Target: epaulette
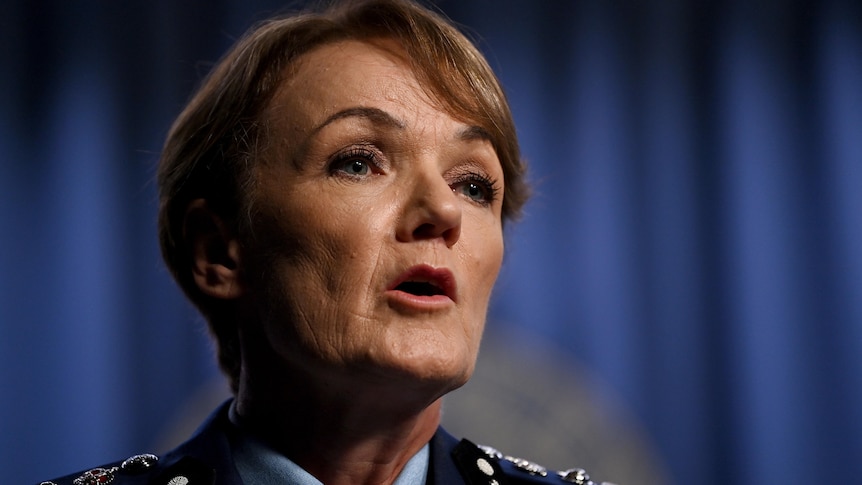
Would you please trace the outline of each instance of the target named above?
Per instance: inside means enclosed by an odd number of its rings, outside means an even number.
[[[493,448],[474,444],[468,440],[464,439],[456,446],[452,454],[461,473],[468,485],[494,485],[547,484],[562,485],[566,484],[587,485],[597,485],[585,470],[580,468],[573,468],[561,471],[550,470],[533,462],[520,458],[505,455]],[[608,482],[601,482],[601,485],[614,485]]]
[[[159,457],[152,454],[139,454],[127,459],[56,479],[42,482],[39,485],[195,485],[211,485],[215,479],[213,470],[192,457],[185,457],[168,466],[161,466]]]

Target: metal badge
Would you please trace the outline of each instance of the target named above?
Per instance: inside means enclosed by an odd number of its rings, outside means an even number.
[[[590,483],[590,477],[584,469],[578,468],[573,468],[568,470],[557,472],[563,481],[576,484],[577,485],[586,485]]]
[[[158,456],[151,454],[138,454],[140,455],[135,455],[127,459],[121,464],[120,468],[124,473],[133,474],[140,474],[153,467],[157,464],[159,460]]]
[[[184,476],[180,475],[173,478],[169,481],[167,485],[186,485],[189,483],[189,479]]]
[[[483,445],[477,445],[479,449],[481,449],[484,453],[490,457],[498,460],[503,459],[503,454],[496,449],[492,447]]]
[[[533,475],[538,475],[543,477],[547,476],[547,469],[544,467],[533,462],[520,458],[506,456],[505,459],[511,462],[519,469],[527,472]]]
[[[478,458],[476,464],[480,471],[489,477],[494,475],[494,470],[491,464],[484,458]]]
[[[109,469],[101,468],[94,468],[84,473],[79,477],[73,480],[73,485],[105,485],[110,483],[115,479],[115,474],[119,468],[117,467],[113,467]]]

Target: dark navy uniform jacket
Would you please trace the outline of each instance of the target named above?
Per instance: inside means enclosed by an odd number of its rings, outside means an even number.
[[[228,417],[229,402],[213,413],[189,440],[160,458],[150,454],[137,455],[124,460],[45,482],[41,485],[244,485],[234,464],[230,446],[231,434],[238,432]],[[430,442],[429,470],[426,485],[477,485],[566,484],[595,485],[581,468],[554,473],[528,461],[504,456],[492,448],[480,447],[466,440],[459,441],[440,427]]]

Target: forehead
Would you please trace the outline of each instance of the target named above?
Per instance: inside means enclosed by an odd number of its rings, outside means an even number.
[[[390,109],[406,111],[443,112],[437,103],[433,102],[421,86],[407,61],[405,52],[395,41],[383,39],[365,41],[347,40],[322,45],[300,56],[289,68],[281,85],[277,90],[267,110],[267,118],[273,121],[286,121],[293,125],[318,122],[347,107],[370,105],[385,105]]]
[[[310,78],[328,77],[333,71],[374,70],[405,71],[410,72],[407,54],[397,41],[390,39],[380,38],[361,40],[350,39],[326,43],[318,46],[299,56],[293,64],[287,83],[299,83]],[[362,76],[350,76],[356,80],[361,80]]]

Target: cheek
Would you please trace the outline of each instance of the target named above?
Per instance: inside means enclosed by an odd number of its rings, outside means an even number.
[[[260,274],[266,275],[258,286],[265,295],[261,306],[266,309],[263,315],[267,334],[273,346],[292,351],[297,345],[316,354],[336,358],[345,346],[360,345],[364,337],[358,329],[369,328],[366,321],[372,316],[378,266],[383,258],[380,238],[373,235],[380,223],[362,219],[353,214],[333,212],[323,215],[318,212],[309,217],[292,217],[290,223],[271,221],[266,239],[260,246],[260,252],[268,255],[259,262]]]
[[[465,266],[471,279],[470,283],[476,292],[476,302],[486,306],[502,265],[504,246],[501,230],[494,231],[483,231],[475,236],[474,243],[470,245],[471,249],[464,257],[465,261]]]
[[[462,314],[465,336],[471,351],[477,353],[484,327],[489,303],[493,288],[501,267],[504,252],[502,235],[500,231],[489,230],[476,233],[462,242],[467,243],[461,257],[463,267],[467,276],[464,281],[469,293],[465,294],[470,300],[470,304],[465,307]]]
[[[376,229],[376,221],[363,218],[363,211],[340,205],[328,200],[317,191],[307,190],[308,193],[317,193],[317,198],[283,195],[276,208],[262,208],[260,217],[255,225],[258,243],[254,249],[270,256],[267,264],[277,264],[299,273],[298,277],[311,277],[316,280],[325,282],[324,287],[330,290],[335,290],[348,283],[350,278],[356,278],[363,262],[376,259],[379,249],[374,247],[372,234]],[[303,284],[302,280],[293,283]]]

